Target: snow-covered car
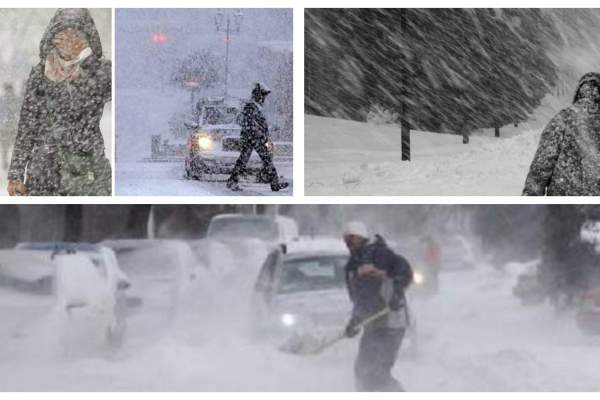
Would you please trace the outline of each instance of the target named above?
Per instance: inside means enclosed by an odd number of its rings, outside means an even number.
[[[441,267],[442,271],[451,271],[465,269],[470,269],[476,267],[476,258],[473,246],[469,242],[464,236],[456,234],[440,237],[441,253]]]
[[[349,255],[342,242],[333,240],[320,243],[316,240],[308,245],[297,248],[290,246],[287,253],[276,250],[272,251],[265,261],[255,283],[253,303],[255,315],[255,326],[260,335],[274,336],[275,340],[283,340],[296,333],[336,333],[345,326],[351,309],[351,305],[345,285],[344,267],[347,262]]]
[[[235,121],[240,109],[240,100],[226,100],[222,98],[215,99],[205,99],[198,104],[199,114],[197,122],[187,122],[186,125],[189,130],[187,140],[187,146],[185,156],[185,176],[189,179],[210,180],[211,176],[219,174],[229,175],[240,153],[240,140],[241,126]],[[248,165],[249,172],[259,173],[261,166],[260,159],[253,152]]]
[[[206,238],[210,241],[224,244],[230,249],[236,264],[245,271],[248,276],[255,276],[260,268],[268,253],[274,248],[281,248],[285,251],[288,246],[299,238],[298,227],[294,219],[279,215],[220,214],[213,217],[209,225]]]
[[[286,253],[275,250],[271,252],[265,261],[255,283],[253,303],[255,329],[258,335],[269,337],[274,341],[283,344],[292,337],[331,337],[340,333],[348,321],[352,307],[346,288],[345,267],[350,255],[344,243],[337,239],[320,237],[311,239],[302,239],[290,245]],[[407,339],[413,354],[417,349],[416,326],[414,316],[410,315],[411,325],[407,333]]]
[[[208,239],[229,243],[247,239],[254,240],[258,240],[271,246],[286,246],[299,239],[299,232],[297,224],[295,220],[289,217],[278,215],[259,215],[237,214],[219,214],[212,218],[208,227],[207,234]]]
[[[0,272],[2,284],[6,287],[22,292],[29,292],[36,296],[44,296],[53,301],[53,310],[66,321],[70,338],[78,340],[88,338],[90,342],[104,343],[113,346],[120,346],[124,337],[126,326],[125,315],[123,311],[126,292],[130,285],[128,277],[120,270],[113,252],[106,248],[87,243],[43,242],[19,243],[15,249],[2,251],[0,255]]]
[[[132,285],[129,295],[130,303],[136,305],[139,312],[146,314],[151,314],[170,321],[175,315],[182,298],[199,275],[206,271],[206,266],[199,262],[189,244],[182,240],[124,239],[102,241],[102,245],[111,248],[115,253],[120,266],[131,279]]]

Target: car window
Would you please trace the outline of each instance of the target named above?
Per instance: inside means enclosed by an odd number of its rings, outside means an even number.
[[[322,257],[315,257],[289,260],[284,262],[278,292],[285,293],[319,290],[344,287],[345,283],[344,274],[344,269],[348,256],[324,256]]]

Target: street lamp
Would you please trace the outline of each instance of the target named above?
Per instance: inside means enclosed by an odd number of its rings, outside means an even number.
[[[225,65],[225,97],[227,97],[228,91],[229,65],[229,50],[230,36],[232,32],[239,33],[240,31],[243,15],[239,10],[232,15],[228,12],[224,12],[220,10],[216,12],[214,20],[217,32],[223,32],[226,34],[225,39],[226,52]]]

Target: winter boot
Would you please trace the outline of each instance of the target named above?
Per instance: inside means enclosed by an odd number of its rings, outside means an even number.
[[[285,182],[275,182],[271,183],[271,190],[274,191],[279,191],[279,190],[287,188],[289,185],[289,183]]]

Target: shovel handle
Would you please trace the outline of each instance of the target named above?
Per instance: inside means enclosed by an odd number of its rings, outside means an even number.
[[[390,312],[390,308],[386,306],[384,308],[361,321],[355,327],[361,329],[369,325],[375,321],[383,317],[389,313]]]

